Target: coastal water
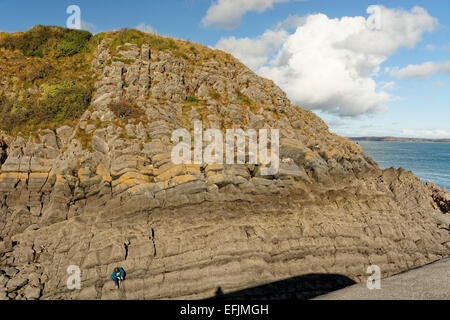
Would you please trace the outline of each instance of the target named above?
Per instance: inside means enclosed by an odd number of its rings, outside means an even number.
[[[358,141],[362,148],[365,154],[373,158],[379,165],[383,169],[392,167],[397,168],[401,167],[407,170],[411,171],[419,177],[425,182],[432,181],[437,185],[445,187],[450,191],[450,143],[402,142]]]

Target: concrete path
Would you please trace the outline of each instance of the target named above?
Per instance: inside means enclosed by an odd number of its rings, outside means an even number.
[[[315,298],[315,300],[394,300],[402,299],[411,300],[450,300],[450,257],[437,262],[392,276],[388,278],[381,279],[381,289],[369,290],[365,283],[355,285]]]

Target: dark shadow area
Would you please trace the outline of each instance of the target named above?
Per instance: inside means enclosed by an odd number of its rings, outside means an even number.
[[[3,141],[3,137],[0,141],[0,165],[2,165],[6,160],[8,155],[7,154],[8,145],[7,145],[5,141]]]
[[[229,293],[224,293],[221,287],[218,287],[215,296],[209,299],[216,300],[306,300],[319,296],[357,283],[346,276],[337,274],[308,274],[266,284]]]

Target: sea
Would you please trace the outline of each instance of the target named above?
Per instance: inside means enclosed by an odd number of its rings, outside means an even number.
[[[397,142],[375,141],[357,141],[362,148],[364,153],[374,159],[382,169],[393,167],[397,168],[401,167],[412,172],[420,178],[423,182],[432,181],[438,186],[445,187],[450,191],[450,143],[430,142]]]

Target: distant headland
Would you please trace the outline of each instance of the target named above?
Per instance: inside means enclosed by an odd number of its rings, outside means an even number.
[[[450,143],[450,138],[442,139],[417,138],[399,137],[395,137],[387,136],[385,137],[349,137],[350,140],[355,141],[375,141],[396,142],[437,142]]]

